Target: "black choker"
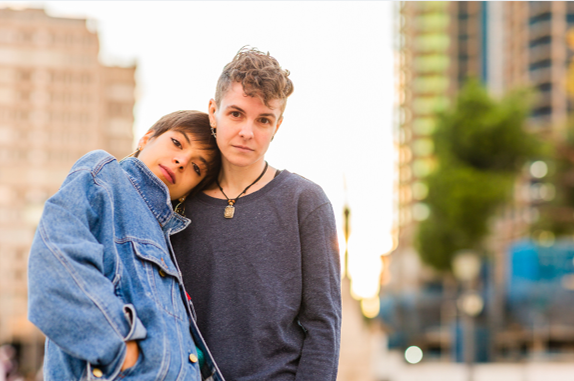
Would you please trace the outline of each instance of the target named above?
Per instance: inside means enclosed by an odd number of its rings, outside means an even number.
[[[216,183],[222,193],[226,198],[229,204],[225,207],[224,214],[224,218],[234,218],[235,209],[234,205],[239,197],[243,195],[249,188],[260,180],[266,172],[268,164],[265,160],[265,166],[262,172],[256,180],[248,186],[234,199],[230,199],[225,193],[220,185],[218,180],[216,180]]]

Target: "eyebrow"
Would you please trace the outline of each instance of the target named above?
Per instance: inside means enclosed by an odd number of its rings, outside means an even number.
[[[187,137],[187,133],[183,131],[181,131],[179,132],[183,135],[186,140],[188,144],[191,144],[191,142],[188,136]]]
[[[245,113],[245,111],[241,108],[237,106],[233,105],[230,105],[226,108],[229,109],[234,109],[243,113]]]
[[[259,115],[260,116],[271,117],[276,118],[276,116],[272,113],[264,113]]]
[[[189,144],[191,145],[191,141],[188,136],[186,132],[182,131],[177,131],[180,132],[182,134],[188,143]],[[199,157],[198,155],[198,159],[207,166],[208,162],[204,157],[200,155]]]

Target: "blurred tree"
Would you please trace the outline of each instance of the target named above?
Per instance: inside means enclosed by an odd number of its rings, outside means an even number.
[[[557,237],[574,235],[574,118],[571,117],[566,130],[566,139],[553,143],[552,148],[545,160],[549,168],[548,175],[540,179],[531,179],[532,186],[536,186],[545,191],[533,200],[533,206],[537,208],[539,217],[532,227],[533,235],[536,240],[537,233],[550,231]]]
[[[438,163],[437,169],[427,178],[429,193],[426,201],[431,211],[429,218],[420,223],[417,238],[419,252],[423,261],[437,270],[449,271],[453,255],[459,250],[472,249],[482,252],[482,241],[488,233],[488,220],[496,213],[496,209],[511,197],[514,181],[525,161],[540,152],[540,144],[536,138],[524,130],[523,126],[528,114],[528,93],[524,91],[514,92],[499,100],[493,100],[477,80],[469,80],[461,90],[454,108],[438,116],[437,129],[433,137],[436,148]]]

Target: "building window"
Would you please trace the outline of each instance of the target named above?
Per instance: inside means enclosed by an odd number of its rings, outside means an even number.
[[[538,46],[538,45],[549,44],[552,42],[552,36],[548,35],[531,40],[528,47],[532,48]]]
[[[552,107],[550,106],[545,106],[533,110],[532,115],[533,117],[548,116],[552,114]]]
[[[529,19],[529,25],[531,25],[535,24],[539,22],[550,21],[552,20],[552,13],[550,12],[543,12],[545,13],[541,13]]]
[[[545,59],[538,62],[533,63],[529,65],[529,70],[532,71],[540,69],[547,68],[551,67],[552,63],[553,62],[549,59]]]

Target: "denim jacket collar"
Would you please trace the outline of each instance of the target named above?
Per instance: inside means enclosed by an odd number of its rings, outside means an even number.
[[[157,220],[164,231],[174,234],[186,228],[189,224],[190,220],[174,212],[167,186],[153,174],[149,168],[141,161],[134,157],[129,157],[120,162],[121,167],[127,174],[130,180]]]

